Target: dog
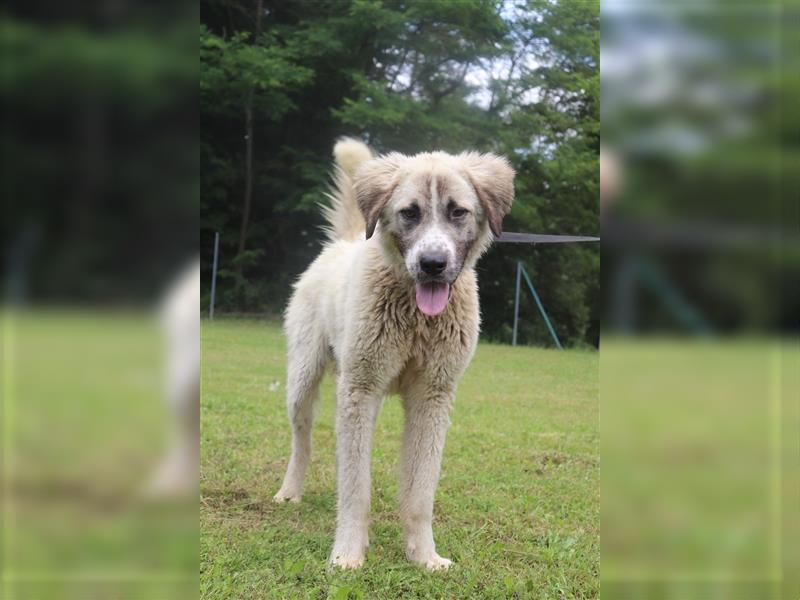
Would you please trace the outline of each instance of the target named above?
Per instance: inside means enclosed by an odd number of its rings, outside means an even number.
[[[437,554],[432,531],[434,496],[439,477],[444,444],[457,384],[475,352],[479,334],[480,320],[475,264],[500,232],[503,218],[510,210],[514,196],[514,171],[505,158],[493,154],[432,152],[409,156],[393,153],[375,157],[364,143],[347,137],[334,144],[335,168],[330,207],[323,207],[330,242],[297,282],[284,318],[288,346],[287,406],[292,430],[291,455],[282,486],[274,500],[300,502],[311,449],[311,434],[320,380],[329,363],[334,365],[337,378],[336,432],[337,522],[330,563],[345,569],[362,566],[368,542],[371,443],[375,422],[385,395],[399,393],[405,413],[399,488],[400,511],[407,558],[431,570],[448,569],[452,561]]]

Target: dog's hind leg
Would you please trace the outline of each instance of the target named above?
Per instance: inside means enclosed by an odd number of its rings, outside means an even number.
[[[273,499],[277,502],[289,501],[298,503],[302,497],[303,484],[311,453],[311,437],[316,405],[319,397],[319,385],[330,356],[321,336],[306,324],[289,335],[287,394],[287,402],[288,414],[292,429],[291,455],[282,486]]]

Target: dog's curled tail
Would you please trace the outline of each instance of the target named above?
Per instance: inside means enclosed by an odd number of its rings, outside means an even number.
[[[366,225],[357,203],[353,182],[353,176],[359,166],[373,157],[372,153],[366,144],[356,139],[344,137],[339,139],[334,146],[333,153],[335,161],[333,176],[333,184],[327,196],[330,201],[330,205],[321,205],[323,214],[328,223],[325,229],[330,240],[356,240],[364,238]]]

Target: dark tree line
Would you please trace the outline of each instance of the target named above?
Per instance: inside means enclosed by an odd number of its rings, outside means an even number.
[[[516,203],[504,226],[506,230],[570,234],[598,233],[599,75],[599,3],[532,0],[510,3],[477,0],[469,2],[207,0],[201,3],[201,252],[205,269],[209,269],[214,230],[222,234],[217,309],[230,312],[279,312],[286,303],[293,281],[318,252],[323,239],[318,207],[329,181],[330,154],[334,140],[341,135],[361,136],[378,151],[489,150],[507,155],[518,171]],[[599,255],[597,246],[524,247],[496,245],[479,265],[485,337],[509,340],[516,260],[524,260],[562,339],[570,344],[596,344]],[[548,335],[531,299],[525,297],[521,340],[547,344]],[[209,276],[204,272],[204,298],[207,302]]]

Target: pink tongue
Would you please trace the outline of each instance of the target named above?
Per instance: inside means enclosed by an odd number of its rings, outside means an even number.
[[[440,314],[446,306],[449,298],[449,284],[445,283],[427,283],[416,285],[416,302],[418,307],[425,315],[432,316]]]

